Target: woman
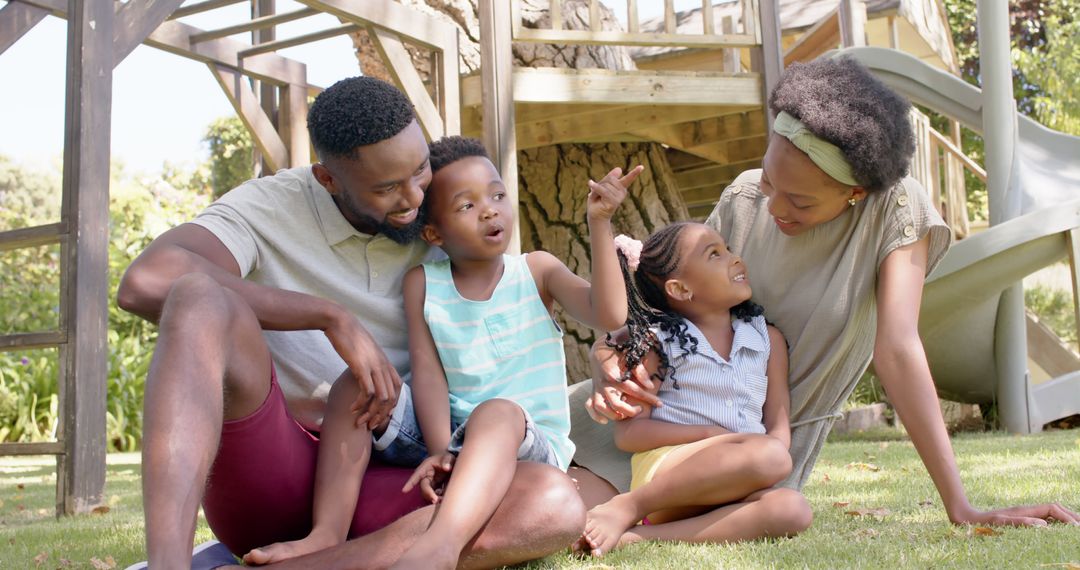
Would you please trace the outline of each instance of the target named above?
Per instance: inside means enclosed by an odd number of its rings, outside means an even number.
[[[876,372],[937,487],[950,520],[956,523],[1044,525],[1049,521],[1079,522],[1076,514],[1054,503],[981,512],[970,505],[964,492],[917,327],[924,279],[946,253],[952,236],[918,182],[905,176],[915,147],[908,117],[910,105],[851,58],[823,58],[788,68],[770,97],[770,107],[777,117],[761,170],[744,172],[727,188],[707,221],[744,260],[754,287],[754,301],[766,307],[766,318],[778,327],[789,343],[793,472],[780,488],[764,491],[673,525],[640,526],[624,534],[620,543],[690,535],[701,541],[737,540],[751,530],[768,535],[794,534],[810,523],[796,519],[769,529],[748,529],[739,521],[755,509],[798,513],[807,503],[798,490],[807,481],[834,416],[873,357]],[[601,340],[594,348],[594,391],[576,390],[575,411],[584,405],[597,422],[623,418],[636,414],[635,399],[655,405],[655,400],[633,382],[618,383],[618,360]],[[608,500],[615,490],[599,477],[624,487],[623,462],[614,459],[598,428],[578,413],[573,435],[579,451],[574,460],[590,470],[573,473],[588,507]]]

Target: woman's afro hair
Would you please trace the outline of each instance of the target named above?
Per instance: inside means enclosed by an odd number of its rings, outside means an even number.
[[[478,139],[459,136],[448,136],[429,144],[430,158],[430,168],[433,173],[450,164],[464,158],[473,156],[486,158],[490,158],[482,142]]]
[[[909,118],[910,104],[871,74],[866,67],[852,58],[846,57],[822,57],[807,63],[795,63],[786,69],[771,95],[769,103],[774,114],[784,111],[803,122],[812,133],[840,148],[851,165],[855,179],[869,192],[890,188],[907,175],[915,145]]]
[[[308,113],[308,129],[313,146],[320,159],[329,157],[357,159],[357,147],[378,143],[393,137],[406,128],[415,118],[412,104],[402,92],[392,85],[371,77],[358,76],[339,81],[317,96]]]

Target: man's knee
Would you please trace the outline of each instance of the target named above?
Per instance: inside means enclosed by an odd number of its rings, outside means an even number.
[[[233,301],[227,294],[225,289],[210,276],[200,273],[190,273],[181,276],[174,281],[165,299],[160,326],[164,330],[182,330],[192,326],[202,324],[206,317],[218,317],[227,323],[229,314],[233,308]]]
[[[584,530],[586,510],[573,482],[564,472],[552,466],[533,462],[519,462],[512,485],[506,496],[504,507],[511,509],[505,514],[520,524],[513,526],[509,536],[500,532],[484,532],[477,540],[475,547],[481,551],[490,551],[509,548],[531,552],[534,557],[542,556],[567,546],[579,537]],[[521,543],[523,538],[529,539],[527,544]],[[495,529],[489,526],[489,531]]]
[[[534,500],[533,511],[546,527],[568,535],[572,539],[580,535],[585,525],[586,509],[572,479],[562,471],[549,465],[529,462],[520,462],[518,468],[519,472],[529,484],[530,494]]]

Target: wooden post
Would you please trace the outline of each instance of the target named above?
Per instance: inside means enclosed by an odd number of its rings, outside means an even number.
[[[278,130],[283,130],[284,124],[279,123],[277,97],[277,88],[272,84],[264,81],[252,80],[253,87],[257,86],[259,103],[264,112],[271,122],[278,126]],[[275,0],[252,0],[251,13],[252,19],[275,15]],[[272,165],[256,146],[255,154],[259,157],[255,162],[256,169],[255,176],[266,176],[274,173],[275,169],[286,168],[284,163]],[[260,44],[275,41],[276,31],[274,27],[256,29],[252,31],[252,44],[256,46]]]
[[[70,231],[68,239],[61,241],[61,330],[67,330],[68,342],[60,347],[60,397],[62,409],[59,439],[64,443],[64,455],[58,456],[58,493],[65,514],[88,512],[101,502],[105,476],[105,454],[108,302],[108,237],[110,162],[111,98],[113,61],[113,26],[114,8],[112,0],[70,0],[68,6],[67,60],[64,152],[61,221]]]
[[[866,46],[866,29],[867,14],[864,0],[841,0],[839,14],[842,47]]]
[[[5,51],[27,32],[47,16],[49,12],[42,8],[12,1],[7,3],[0,11],[0,55]]]
[[[783,53],[781,41],[781,26],[779,16],[779,0],[759,0],[760,12],[759,16],[761,35],[761,49],[753,52],[760,52],[761,59],[756,68],[762,75],[768,132],[772,131],[774,117],[768,111],[768,98],[778,81],[783,70]],[[752,52],[752,60],[756,59]]]
[[[703,32],[706,35],[711,35],[715,34],[714,13],[712,0],[702,0]],[[724,34],[733,32],[725,30]]]
[[[1072,229],[1068,231],[1068,247],[1073,295],[1075,324],[1078,334],[1078,341],[1080,341],[1080,230],[1076,229]]]
[[[724,72],[737,73],[741,71],[740,50],[737,48],[724,48],[723,53],[723,64],[722,69]],[[734,33],[734,23],[732,15],[726,15],[722,17],[721,26],[722,33],[726,35]]]
[[[633,33],[639,33],[640,29],[640,25],[638,15],[637,3],[636,0],[627,0],[627,10],[628,32]],[[557,2],[562,0],[553,0]]]
[[[281,95],[281,136],[288,149],[288,163],[289,167],[305,166],[311,163],[311,154],[310,139],[306,124],[306,120],[308,108],[307,99],[307,89],[305,85],[290,84],[282,88]]]
[[[483,113],[482,118],[484,143],[501,175],[509,197],[515,208],[515,219],[509,251],[513,253],[520,253],[520,213],[518,195],[517,155],[512,81],[513,77],[513,65],[511,47],[511,17],[509,3],[504,0],[480,0],[481,70]]]

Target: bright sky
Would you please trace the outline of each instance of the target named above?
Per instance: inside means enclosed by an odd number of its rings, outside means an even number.
[[[111,145],[113,157],[124,162],[132,171],[157,172],[164,161],[189,166],[204,159],[207,152],[200,140],[208,124],[216,118],[234,114],[231,106],[205,65],[140,44],[114,71]],[[0,56],[0,74],[6,86],[0,90],[0,153],[25,164],[45,166],[62,155],[63,139],[66,21],[49,16]],[[309,82],[324,87],[359,72],[348,35],[280,51],[284,56],[307,63]],[[181,20],[202,29],[214,29],[247,19],[249,7],[245,2]],[[335,17],[323,14],[278,26],[278,39],[341,25]],[[642,21],[662,14],[664,0],[643,0],[639,2],[639,17]],[[701,0],[675,0],[676,11],[700,7]],[[289,0],[277,1],[278,13],[296,10],[302,6]],[[617,15],[623,20],[625,2],[608,0],[608,6],[617,6]],[[236,38],[249,42],[249,33]]]

